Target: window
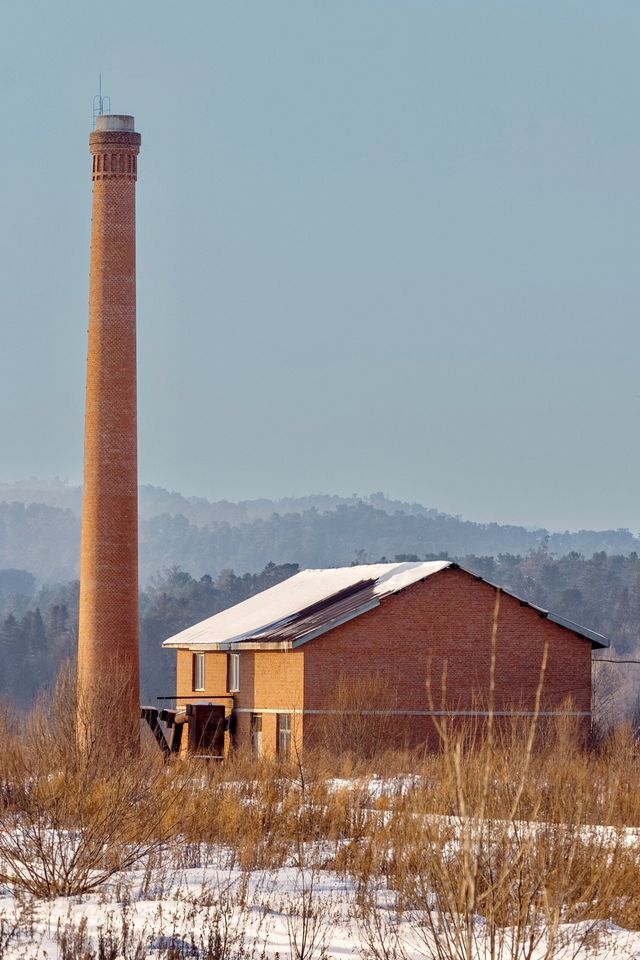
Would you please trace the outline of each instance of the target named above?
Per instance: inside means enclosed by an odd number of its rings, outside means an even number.
[[[228,654],[227,663],[227,690],[231,693],[238,692],[240,688],[240,655],[232,653]]]
[[[254,757],[260,757],[262,754],[262,714],[251,714],[251,738],[252,752]]]
[[[285,760],[290,758],[291,754],[291,714],[277,714],[278,740],[278,754],[281,759]]]
[[[203,691],[205,688],[205,653],[193,653],[193,691]]]

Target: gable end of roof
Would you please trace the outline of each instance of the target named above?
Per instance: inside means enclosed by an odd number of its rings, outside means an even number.
[[[516,600],[522,605],[530,608],[545,618],[559,626],[591,642],[593,648],[606,648],[610,647],[610,641],[602,635],[541,607],[498,585],[469,570],[458,563],[452,562],[449,569],[458,569],[489,585],[494,589]]]

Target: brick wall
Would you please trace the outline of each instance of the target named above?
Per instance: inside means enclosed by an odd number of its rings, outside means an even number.
[[[232,705],[236,713],[236,742],[238,746],[248,747],[250,742],[250,713],[263,711],[263,745],[265,755],[274,755],[276,751],[277,735],[277,712],[300,712],[303,706],[304,660],[303,652],[244,651],[240,653],[240,691],[233,695],[233,700],[221,698],[220,694],[227,694],[227,652],[205,652],[205,690],[193,691],[193,651],[179,650],[177,654],[177,696],[198,699],[210,699],[214,702],[224,702],[229,713]],[[294,732],[299,740],[302,736],[302,716],[297,715],[294,724]],[[178,703],[185,704],[187,700],[181,699]]]
[[[225,707],[225,716],[229,717],[233,706],[233,700],[227,689],[227,654],[223,652],[205,652],[205,689],[201,691],[194,691],[194,667],[193,663],[194,653],[189,650],[177,650],[176,676],[177,680],[176,693],[178,698],[177,703],[178,708],[184,708],[189,701],[208,700],[215,703],[222,703]],[[186,750],[188,741],[188,722],[182,737],[182,751]],[[225,750],[229,750],[230,742],[228,735],[225,739]]]
[[[359,678],[369,674],[384,677],[389,690],[388,707],[393,710],[429,711],[431,706],[451,711],[486,709],[491,657],[491,637],[496,591],[489,585],[458,569],[447,569],[382,601],[378,608],[305,645],[305,710],[324,710],[335,698],[336,685],[341,677]],[[497,636],[495,710],[533,710],[545,643],[548,644],[548,660],[543,689],[542,710],[558,709],[567,698],[572,698],[575,711],[590,712],[591,696],[591,644],[557,625],[517,600],[502,593]],[[428,718],[416,716],[405,720],[397,718],[395,742],[413,744],[428,738],[433,724]],[[322,720],[315,715],[305,716],[306,743],[319,737]],[[443,699],[442,678],[446,669],[446,689]],[[430,682],[433,701],[426,691]]]

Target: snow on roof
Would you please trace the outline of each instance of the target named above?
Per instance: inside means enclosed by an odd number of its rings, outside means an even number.
[[[284,581],[165,640],[162,647],[197,647],[215,649],[220,646],[246,642],[289,642],[318,635],[378,605],[382,597],[395,593],[452,565],[449,561],[429,561],[368,564],[348,567],[304,570]]]

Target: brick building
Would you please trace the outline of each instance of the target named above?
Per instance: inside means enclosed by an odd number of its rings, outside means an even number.
[[[177,702],[188,723],[190,748],[221,754],[232,744],[266,755],[289,753],[293,741],[301,745],[338,744],[341,732],[363,724],[390,745],[415,746],[430,740],[434,714],[463,718],[486,716],[497,587],[452,562],[373,564],[334,569],[307,570],[166,640],[162,646],[177,650]],[[533,715],[545,646],[547,654],[540,713],[547,718],[566,708],[588,723],[591,715],[591,649],[608,645],[605,638],[501,590],[495,649],[496,676],[494,710],[499,715]]]

